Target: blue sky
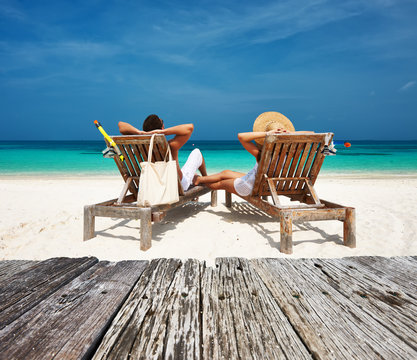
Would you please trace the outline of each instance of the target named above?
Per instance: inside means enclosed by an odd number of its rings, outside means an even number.
[[[92,124],[97,118],[109,133],[117,133],[117,121],[127,121],[139,126],[148,114],[157,113],[169,125],[191,122],[195,124],[194,139],[236,139],[237,132],[250,131],[255,117],[265,111],[279,111],[289,117],[298,130],[333,131],[336,139],[417,139],[417,2],[399,0],[293,1],[128,1],[94,0],[72,1],[22,1],[0,0],[0,140],[98,140],[101,136]]]

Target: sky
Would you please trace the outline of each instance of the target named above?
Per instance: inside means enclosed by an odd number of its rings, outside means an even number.
[[[158,114],[168,126],[184,123],[194,123],[194,140],[235,140],[238,132],[251,131],[253,122],[264,111],[278,111],[287,116],[298,130],[332,131],[337,139],[409,140],[417,137],[417,1],[389,0],[347,0],[223,1],[215,0],[171,1],[110,0],[36,1],[0,0],[0,140],[102,140],[92,121],[98,119],[109,134],[118,134],[117,121],[127,121],[139,128],[148,114]]]

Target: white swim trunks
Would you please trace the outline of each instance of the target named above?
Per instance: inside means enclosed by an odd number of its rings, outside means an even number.
[[[193,178],[197,171],[200,166],[202,165],[203,157],[200,150],[196,148],[190,154],[185,164],[184,165],[181,169],[183,177],[182,176],[181,184],[183,188],[184,191],[188,190],[188,189],[192,183]]]
[[[258,163],[256,163],[252,170],[242,177],[234,179],[234,187],[237,193],[241,196],[249,196],[252,192],[258,167]]]

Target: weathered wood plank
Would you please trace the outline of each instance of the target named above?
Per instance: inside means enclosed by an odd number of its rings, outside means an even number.
[[[325,136],[329,134],[334,135],[331,133],[317,133],[313,134],[284,134],[270,135],[266,136],[265,141],[265,143],[272,143],[278,140],[279,142],[286,143],[291,143],[303,141],[319,142],[324,141]]]
[[[110,217],[117,217],[135,219],[140,219],[140,207],[136,206],[134,203],[122,206],[110,205],[116,203],[117,199],[113,199],[96,205],[91,205],[91,212],[93,216]],[[168,204],[153,206],[152,208],[152,212],[163,212],[174,208],[182,205],[190,201],[194,198],[199,197],[211,191],[208,187],[202,186],[196,186],[191,188],[186,192],[184,196],[180,196],[179,201],[173,204]]]
[[[309,153],[309,150],[311,146],[311,143],[307,142],[305,143],[303,143],[302,156],[297,166],[297,168],[294,174],[294,177],[300,177]],[[290,190],[295,190],[297,187],[299,182],[297,181],[293,181],[291,185]]]
[[[203,344],[204,359],[280,359],[284,358],[297,359],[311,359],[308,349],[304,346],[269,291],[260,279],[247,260],[234,258],[216,259],[216,270],[207,269],[202,282]]]
[[[293,160],[295,153],[296,150],[298,146],[298,143],[293,143],[289,145],[288,154],[287,152],[286,157],[283,165],[281,175],[280,173],[280,178],[287,178],[289,175],[289,167],[291,164]],[[284,190],[284,185],[285,187],[286,181],[282,180],[277,183],[277,190],[280,191]]]
[[[348,266],[349,263],[344,261],[344,259],[311,259],[304,262],[299,268],[300,271],[315,272],[319,277],[322,282],[327,283],[366,312],[384,327],[385,327],[387,332],[391,332],[404,341],[417,351],[416,332],[417,306],[412,298],[408,298],[401,285],[393,283],[384,276],[375,276],[370,272],[364,272]]]
[[[117,136],[112,136],[112,138],[116,143],[117,145],[122,144],[140,144],[144,143],[149,145],[152,135],[115,135]],[[162,144],[166,143],[165,136],[161,134],[157,134],[154,139],[154,144]]]
[[[217,205],[217,190],[213,190],[212,192],[211,190],[211,205],[212,207],[216,207]]]
[[[268,177],[270,178],[274,176],[275,170],[276,170],[279,157],[280,152],[281,154],[281,149],[283,145],[284,144],[275,144],[275,146],[273,150],[273,155],[271,161],[267,174]]]
[[[151,262],[113,322],[94,356],[94,359],[114,359],[135,358],[158,359],[162,358],[185,359],[200,359],[200,318],[199,314],[200,292],[200,262],[191,259],[183,264],[179,260],[171,259],[163,260],[159,259]]]
[[[3,260],[5,261],[0,261],[0,282],[2,282],[7,279],[18,273],[31,267],[37,263],[37,261],[27,260]]]
[[[218,271],[210,267],[204,269],[201,281],[201,307],[202,317],[201,321],[202,327],[201,339],[202,345],[202,359],[221,359],[219,335],[220,330],[219,325],[219,299],[219,280]],[[226,345],[230,346],[236,343],[231,341],[226,341]],[[229,315],[228,314],[222,314],[223,319],[224,318]],[[229,336],[229,333],[225,332],[225,336]]]
[[[143,261],[131,261],[115,263],[101,262],[95,265],[56,292],[12,323],[0,331],[0,355],[6,359],[46,359],[55,358],[70,359],[89,358],[106,330],[110,322],[120,308],[122,303],[142,272],[147,263]]]
[[[319,143],[317,142],[313,142],[310,147],[307,159],[304,166],[303,170],[301,174],[301,177],[307,177],[307,176],[310,172],[310,168],[315,156],[318,149]],[[300,190],[304,188],[305,183],[300,181],[296,188],[298,190]]]
[[[83,241],[89,240],[95,236],[95,217],[93,214],[93,210],[92,210],[94,206],[87,205],[85,206],[84,207],[83,228]]]
[[[252,194],[257,194],[261,191],[263,182],[264,182],[264,178],[263,174],[266,173],[266,172],[271,161],[271,157],[272,151],[274,147],[274,144],[268,143],[264,143],[262,150],[262,156],[259,162],[257,173],[255,179],[254,186],[252,192]]]
[[[132,148],[132,145],[126,145],[125,147],[131,163],[134,169],[136,176],[140,178],[141,173],[141,169],[139,164],[138,161],[137,157],[136,157]],[[138,181],[134,183],[139,184],[139,179],[135,179]]]
[[[370,256],[363,256],[359,257],[354,257],[344,258],[344,260],[349,267],[353,270],[366,273],[373,278],[375,282],[379,283],[381,278],[388,286],[396,286],[393,284],[400,284],[403,291],[407,293],[409,297],[415,301],[417,301],[417,296],[416,292],[417,286],[417,261],[411,257],[393,257],[389,258]]]
[[[310,171],[309,176],[312,184],[314,185],[317,178],[319,172],[321,168],[325,157],[323,153],[324,148],[325,144],[325,136],[324,135],[322,141],[320,141],[320,145],[315,159]],[[330,138],[328,140],[330,144],[333,138],[333,134],[330,134]]]
[[[37,263],[25,270],[18,273],[11,277],[4,280],[0,280],[0,329],[13,322],[23,314],[38,304],[50,295],[99,261],[95,258],[80,258],[76,259],[64,258],[54,258]]]
[[[264,260],[252,260],[251,262],[296,330],[310,350],[315,358],[362,359],[384,358],[389,359],[396,358],[401,359],[417,357],[416,351],[394,334],[390,332],[367,313],[328,284],[323,282],[314,271],[305,271],[304,260],[290,260],[266,259]]]
[[[140,208],[140,248],[143,252],[144,251],[148,250],[151,246],[152,238],[152,212],[150,207],[148,208]]]

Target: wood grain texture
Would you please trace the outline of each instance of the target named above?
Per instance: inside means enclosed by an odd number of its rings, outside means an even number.
[[[362,359],[375,359],[379,358],[390,359],[410,359],[417,356],[415,350],[362,309],[353,301],[342,294],[332,286],[322,281],[314,266],[303,260],[291,260],[267,259],[263,260],[255,260],[251,262],[298,333],[315,358]]]
[[[212,207],[216,207],[217,205],[217,190],[213,190],[212,192],[211,190],[211,205]]]
[[[343,258],[347,266],[360,272],[363,272],[373,277],[374,281],[378,283],[382,281],[390,286],[395,286],[404,290],[414,302],[417,303],[417,295],[416,291],[417,287],[417,261],[416,257],[406,256],[408,257],[391,257],[391,258],[371,256],[363,256],[359,257]]]
[[[0,282],[2,282],[16,274],[31,267],[37,263],[37,261],[27,260],[2,260],[4,261],[0,261]]]
[[[0,329],[11,323],[38,304],[50,295],[92,266],[99,261],[95,258],[81,258],[77,259],[63,258],[55,258],[36,263],[36,264],[10,277],[4,279],[0,279]]]
[[[12,323],[0,331],[0,353],[3,359],[48,359],[52,358],[71,359],[88,358],[90,353],[95,351],[96,346],[107,329],[109,323],[119,309],[127,295],[141,274],[148,262],[139,262],[132,261],[116,263],[102,262],[95,265],[45,299]]]
[[[388,279],[384,274],[376,273],[371,270],[360,272],[358,268],[348,265],[352,262],[345,262],[344,259],[318,259],[316,260],[304,260],[310,271],[314,271],[323,283],[327,283],[348,299],[354,303],[380,324],[381,332],[384,328],[389,332],[393,333],[415,350],[417,350],[417,341],[415,332],[416,328],[417,310],[417,305],[415,297],[409,296],[404,290],[402,286],[399,286]],[[407,267],[407,261],[403,264]]]
[[[153,260],[137,284],[108,331],[96,353],[93,359],[118,359],[135,358],[158,359],[162,358],[183,359],[200,359],[200,317],[199,313],[200,279],[201,264],[195,260],[190,260],[183,263],[174,259],[167,260]]]
[[[0,262],[0,274],[6,269],[15,269],[13,275],[1,280],[4,288],[9,282],[17,294],[16,299],[30,298],[29,289],[43,299],[18,316],[0,331],[0,359],[209,359],[417,359],[416,325],[417,313],[417,258],[409,256],[392,258],[370,257],[357,257],[337,259],[261,259],[219,258],[213,268],[198,260],[157,259],[150,261],[100,262],[83,269],[80,274],[61,286],[56,285],[73,262],[73,269],[84,263],[85,259],[51,259],[44,262]],[[42,288],[50,285],[54,290],[47,294]],[[8,301],[8,296],[3,295],[2,302]]]
[[[247,260],[234,258],[216,259],[216,269],[206,269],[202,283],[202,310],[203,318],[202,322],[203,354],[203,359],[311,359],[308,349],[303,344],[265,285]]]

